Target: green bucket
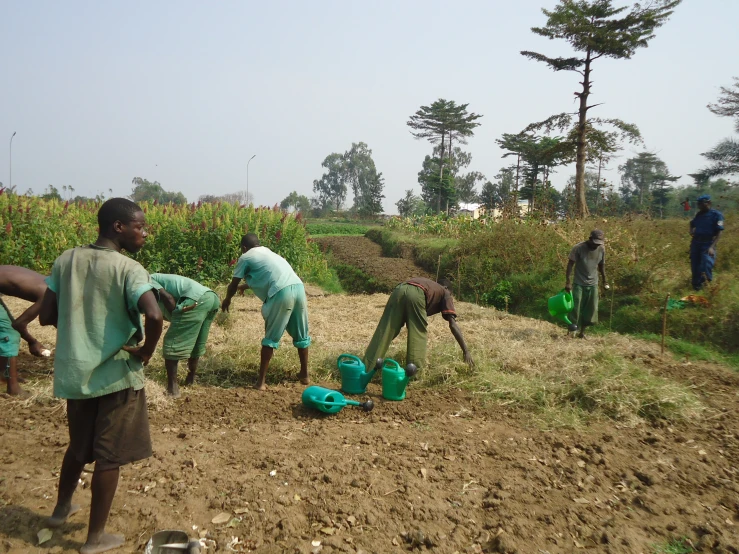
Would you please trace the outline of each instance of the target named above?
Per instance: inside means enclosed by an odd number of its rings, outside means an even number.
[[[550,315],[561,320],[567,324],[572,325],[571,321],[569,320],[568,315],[574,308],[574,303],[572,294],[563,289],[556,295],[548,299],[548,310]]]

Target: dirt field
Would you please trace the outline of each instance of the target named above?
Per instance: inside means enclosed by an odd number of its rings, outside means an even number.
[[[178,401],[164,399],[159,383],[148,384],[154,458],[124,468],[108,529],[125,534],[128,543],[116,552],[140,552],[153,531],[176,528],[204,538],[211,552],[373,553],[423,551],[446,553],[653,553],[674,538],[684,537],[701,552],[738,553],[739,540],[739,376],[720,366],[660,358],[654,345],[632,341],[630,354],[656,374],[692,387],[705,409],[689,422],[623,425],[605,420],[582,430],[540,430],[529,413],[514,406],[488,402],[460,389],[411,387],[405,402],[383,402],[376,382],[367,391],[377,404],[371,414],[349,408],[331,417],[310,412],[300,404],[301,387],[294,382],[272,383],[265,394],[246,387],[224,389],[200,385],[185,391]],[[84,540],[89,509],[89,474],[75,496],[84,508],[40,547],[37,536],[54,504],[58,472],[67,441],[64,405],[49,396],[51,362],[21,355],[20,364],[36,397],[26,402],[0,397],[0,552],[74,552]],[[361,353],[388,296],[350,297],[310,295],[313,348],[311,368],[322,379],[338,351]],[[203,373],[224,371],[222,358],[234,359],[237,346],[253,354],[229,370],[254,376],[262,324],[256,298],[236,298],[230,328],[214,327]],[[505,355],[489,349],[516,325],[547,334],[543,349],[576,348],[576,341],[564,345],[557,327],[463,304],[457,308],[474,354],[487,349],[495,356]],[[287,341],[272,360],[275,371],[296,372],[298,357]],[[430,322],[431,349],[454,343],[441,319]],[[50,329],[34,329],[40,339],[53,346]],[[596,338],[589,348],[598,349],[609,339]],[[156,358],[149,371],[161,371],[162,359]],[[10,308],[19,312],[24,303],[10,300]]]
[[[399,283],[411,277],[422,276],[431,278],[435,277],[405,258],[390,258],[382,256],[382,247],[364,236],[326,236],[315,239],[319,244],[324,252],[329,250],[334,257],[341,262],[355,267],[376,280],[390,292]]]

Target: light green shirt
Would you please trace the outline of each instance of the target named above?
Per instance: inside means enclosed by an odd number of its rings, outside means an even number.
[[[161,288],[173,296],[176,306],[180,306],[183,301],[189,299],[197,302],[204,294],[212,290],[192,279],[182,276],[174,274],[167,274],[155,273],[151,275],[152,283],[157,290]],[[171,315],[160,300],[159,304],[164,316],[167,321],[171,321]]]
[[[258,298],[264,302],[286,286],[303,283],[286,260],[265,246],[253,247],[239,258],[232,277],[244,279]]]
[[[97,397],[129,388],[138,390],[144,387],[143,361],[122,350],[123,345],[136,345],[139,339],[144,339],[138,302],[145,292],[154,289],[147,271],[137,262],[112,249],[90,245],[67,250],[55,260],[51,274],[46,280],[49,289],[56,293],[58,310],[57,339],[54,366],[54,393],[58,398],[83,399]]]

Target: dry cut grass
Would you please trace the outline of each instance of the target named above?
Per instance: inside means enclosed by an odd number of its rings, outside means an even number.
[[[689,386],[660,375],[661,365],[677,363],[671,357],[661,361],[657,347],[652,344],[613,333],[582,340],[567,337],[564,329],[543,321],[520,317],[465,303],[458,303],[459,322],[475,361],[474,369],[467,367],[446,322],[438,315],[429,319],[429,360],[415,380],[414,387],[455,387],[467,389],[482,399],[529,412],[533,420],[546,427],[576,426],[607,417],[629,426],[648,420],[676,420],[698,416],[703,407]],[[383,294],[361,296],[325,295],[309,286],[309,315],[312,340],[310,369],[313,382],[339,382],[335,361],[341,353],[351,353],[362,356],[389,297]],[[252,295],[234,298],[229,316],[219,316],[210,336],[208,353],[201,359],[198,386],[238,387],[252,385],[258,373],[260,342],[264,332],[260,301]],[[271,363],[268,384],[295,378],[299,368],[297,353],[286,334]],[[165,376],[163,360],[158,352],[147,369],[149,403],[154,409],[167,407],[169,402],[162,386]],[[25,387],[35,395],[30,401],[51,401],[51,380],[40,376]],[[403,330],[387,354],[403,365],[406,334]],[[33,332],[49,346],[54,344],[54,330],[34,325]],[[25,303],[9,298],[12,311],[20,310]],[[182,377],[186,369],[181,363]]]

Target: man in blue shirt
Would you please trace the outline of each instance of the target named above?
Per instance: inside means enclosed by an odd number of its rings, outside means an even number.
[[[698,214],[690,221],[690,233],[692,237],[690,248],[690,255],[692,275],[692,284],[695,290],[700,290],[706,281],[711,282],[713,269],[716,257],[716,247],[720,234],[724,229],[724,218],[720,212],[711,208],[711,196],[703,195],[697,198]]]

